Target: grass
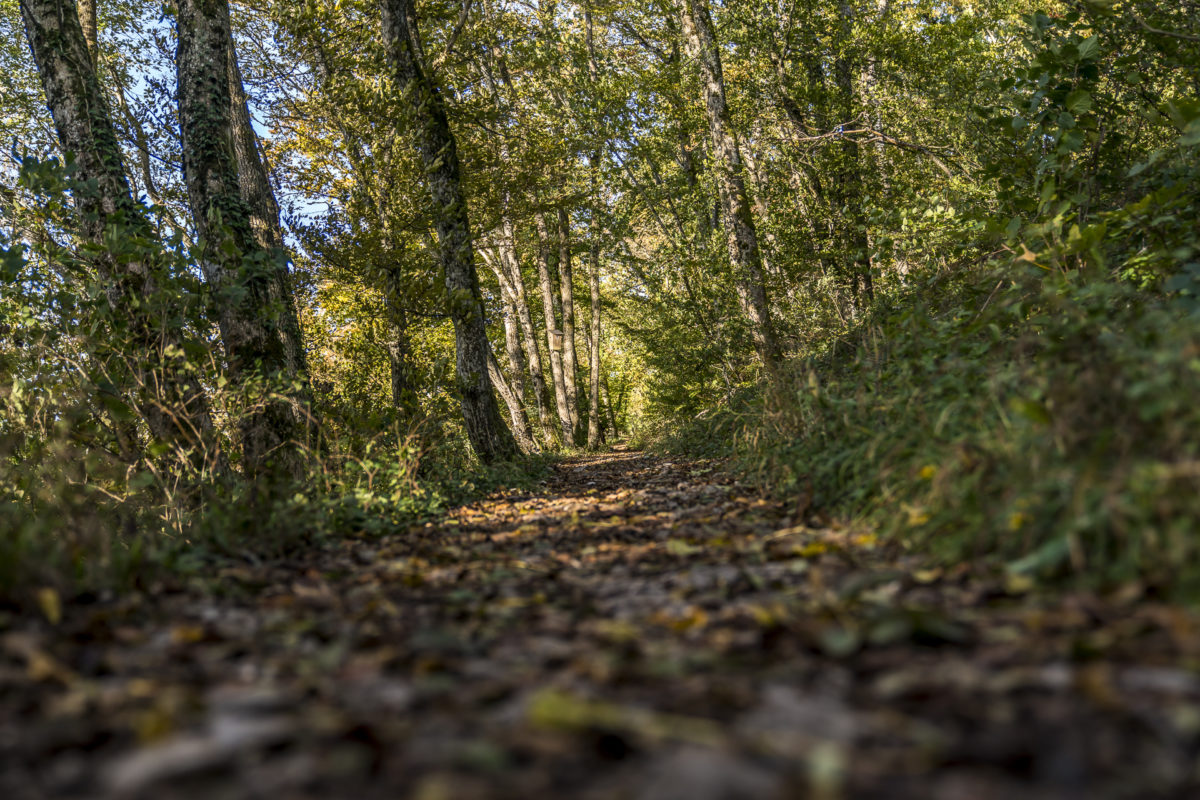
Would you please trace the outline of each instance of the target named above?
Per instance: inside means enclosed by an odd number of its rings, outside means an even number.
[[[1200,315],[1168,299],[1095,274],[1004,270],[933,279],[865,320],[850,338],[791,363],[789,377],[767,394],[743,397],[739,405],[678,429],[670,447],[713,452],[715,440],[735,455],[741,469],[765,488],[781,494],[811,493],[813,504],[840,517],[869,522],[882,533],[947,562],[973,561],[1036,577],[1108,587],[1136,583],[1148,590],[1200,600],[1200,406]]]

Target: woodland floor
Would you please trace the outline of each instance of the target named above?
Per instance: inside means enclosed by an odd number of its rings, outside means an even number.
[[[0,794],[7,800],[49,796],[179,798],[463,798],[629,798],[699,800],[743,798],[1072,798],[1200,796],[1200,619],[1178,607],[1077,594],[1041,599],[1024,584],[937,570],[874,542],[872,535],[809,518],[800,499],[790,504],[760,499],[720,471],[720,464],[617,452],[565,460],[536,492],[503,493],[455,511],[445,521],[380,540],[345,540],[302,561],[226,568],[195,587],[166,586],[121,601],[68,606],[60,622],[11,617],[0,631]]]

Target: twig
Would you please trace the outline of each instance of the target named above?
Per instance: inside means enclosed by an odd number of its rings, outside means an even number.
[[[1137,11],[1131,11],[1132,16],[1144,30],[1152,34],[1194,42],[1200,42],[1200,36],[1189,34],[1179,33],[1155,28],[1149,25],[1140,15]]]

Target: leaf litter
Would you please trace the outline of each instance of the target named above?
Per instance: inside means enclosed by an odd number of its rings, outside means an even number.
[[[107,603],[73,604],[47,591],[38,596],[40,613],[8,620],[0,638],[0,788],[7,798],[524,798],[832,798],[1187,797],[1200,788],[1200,621],[1191,611],[1134,597],[1039,593],[1033,583],[966,567],[944,570],[872,535],[808,516],[807,505],[760,498],[708,461],[669,461],[634,451],[566,459],[536,492],[499,492],[448,517],[383,539],[346,539],[295,561],[227,567],[213,576],[221,588],[173,586]]]

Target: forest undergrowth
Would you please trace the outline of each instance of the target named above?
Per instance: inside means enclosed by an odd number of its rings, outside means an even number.
[[[0,0],[0,597],[0,792],[11,798],[637,798],[646,800],[1195,797],[1200,789],[1200,136],[1200,0],[260,0]]]
[[[1194,532],[1200,524],[1200,487],[1195,432],[1200,426],[1193,398],[1200,389],[1200,317],[1183,301],[1161,300],[1083,272],[1047,277],[1042,269],[1027,265],[961,277],[937,272],[889,307],[879,308],[852,331],[823,345],[819,353],[789,366],[789,376],[765,391],[752,391],[665,434],[660,448],[732,457],[740,472],[767,492],[809,503],[826,515],[860,521],[918,552],[932,554],[947,565],[968,562],[991,566],[1019,580],[1148,593],[1194,602],[1200,589],[1200,557]]]

